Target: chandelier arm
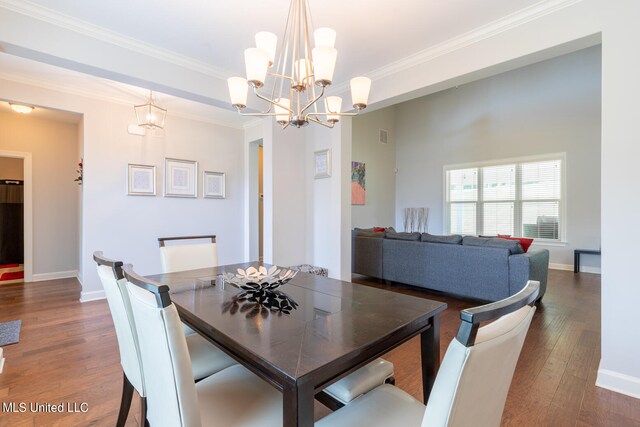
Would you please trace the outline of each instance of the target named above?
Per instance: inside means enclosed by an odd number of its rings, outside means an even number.
[[[238,113],[242,116],[264,117],[272,117],[276,116],[276,113],[275,112],[271,113],[266,113],[262,112],[256,113],[245,113],[240,112]]]
[[[287,79],[293,82],[293,78],[289,76],[284,75],[270,72],[270,73],[267,74],[274,77],[282,78],[283,79]]]
[[[254,88],[254,94],[260,99],[261,99],[273,105],[275,105],[288,111],[291,113],[294,111],[290,108],[280,104],[262,95],[258,92],[257,88]],[[270,104],[270,108],[266,111],[270,111],[271,107],[271,105]]]
[[[359,114],[357,113],[349,113],[343,112],[345,113],[340,113],[328,111],[326,112],[320,112],[316,113],[316,112],[309,113],[307,114],[308,116],[315,115],[313,116],[322,115],[327,115],[346,116],[356,116]]]
[[[313,117],[309,117],[309,116],[307,117],[309,121],[313,121],[313,122],[324,126],[328,128],[333,128],[334,126],[334,124],[330,124],[326,123],[319,119]]]
[[[307,109],[313,105],[324,95],[325,87],[323,86],[321,91],[319,95],[318,95],[303,108],[302,109],[299,113],[298,115],[302,115]]]

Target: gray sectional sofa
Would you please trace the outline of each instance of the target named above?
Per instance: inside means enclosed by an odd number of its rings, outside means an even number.
[[[471,236],[436,236],[416,233],[374,232],[370,230],[354,229],[352,236],[352,272],[389,281],[407,284],[481,300],[496,301],[515,294],[523,288],[528,280],[540,281],[540,300],[546,291],[549,257],[549,250],[537,250],[531,249],[525,254],[517,241],[494,238],[483,238]]]

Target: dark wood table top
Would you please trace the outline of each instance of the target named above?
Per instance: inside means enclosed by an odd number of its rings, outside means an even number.
[[[247,263],[227,266],[149,276],[153,280],[170,286],[172,298],[184,320],[227,350],[231,349],[239,359],[249,360],[258,365],[277,386],[282,386],[281,381],[298,382],[313,373],[314,388],[318,389],[336,381],[336,364],[352,371],[348,364],[355,361],[362,366],[364,359],[371,359],[416,335],[417,331],[428,328],[429,320],[447,308],[444,303],[300,272],[293,280],[279,288],[300,305],[289,314],[277,313],[251,305],[233,304],[232,297],[241,291],[232,285],[215,285],[216,275],[261,263]],[[280,381],[273,381],[273,375],[279,377]]]

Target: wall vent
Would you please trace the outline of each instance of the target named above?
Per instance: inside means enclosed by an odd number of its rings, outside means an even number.
[[[388,142],[388,131],[383,129],[379,129],[379,142],[385,144],[389,143]]]

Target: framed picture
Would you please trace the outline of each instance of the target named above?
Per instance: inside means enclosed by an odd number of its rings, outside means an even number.
[[[197,198],[197,161],[182,160],[165,158],[165,176],[164,197],[184,197]]]
[[[131,195],[156,196],[156,167],[147,165],[129,164],[128,167],[128,187],[127,194]]]
[[[356,162],[352,161],[352,177],[351,179],[352,183],[351,187],[352,193],[352,205],[365,205],[366,199],[365,171],[365,163],[361,162]]]
[[[331,176],[331,150],[329,149],[314,151],[314,167],[315,173],[314,178],[317,179],[322,178],[326,178]]]
[[[225,173],[220,172],[216,172],[204,171],[203,176],[203,197],[208,198],[225,198]]]

